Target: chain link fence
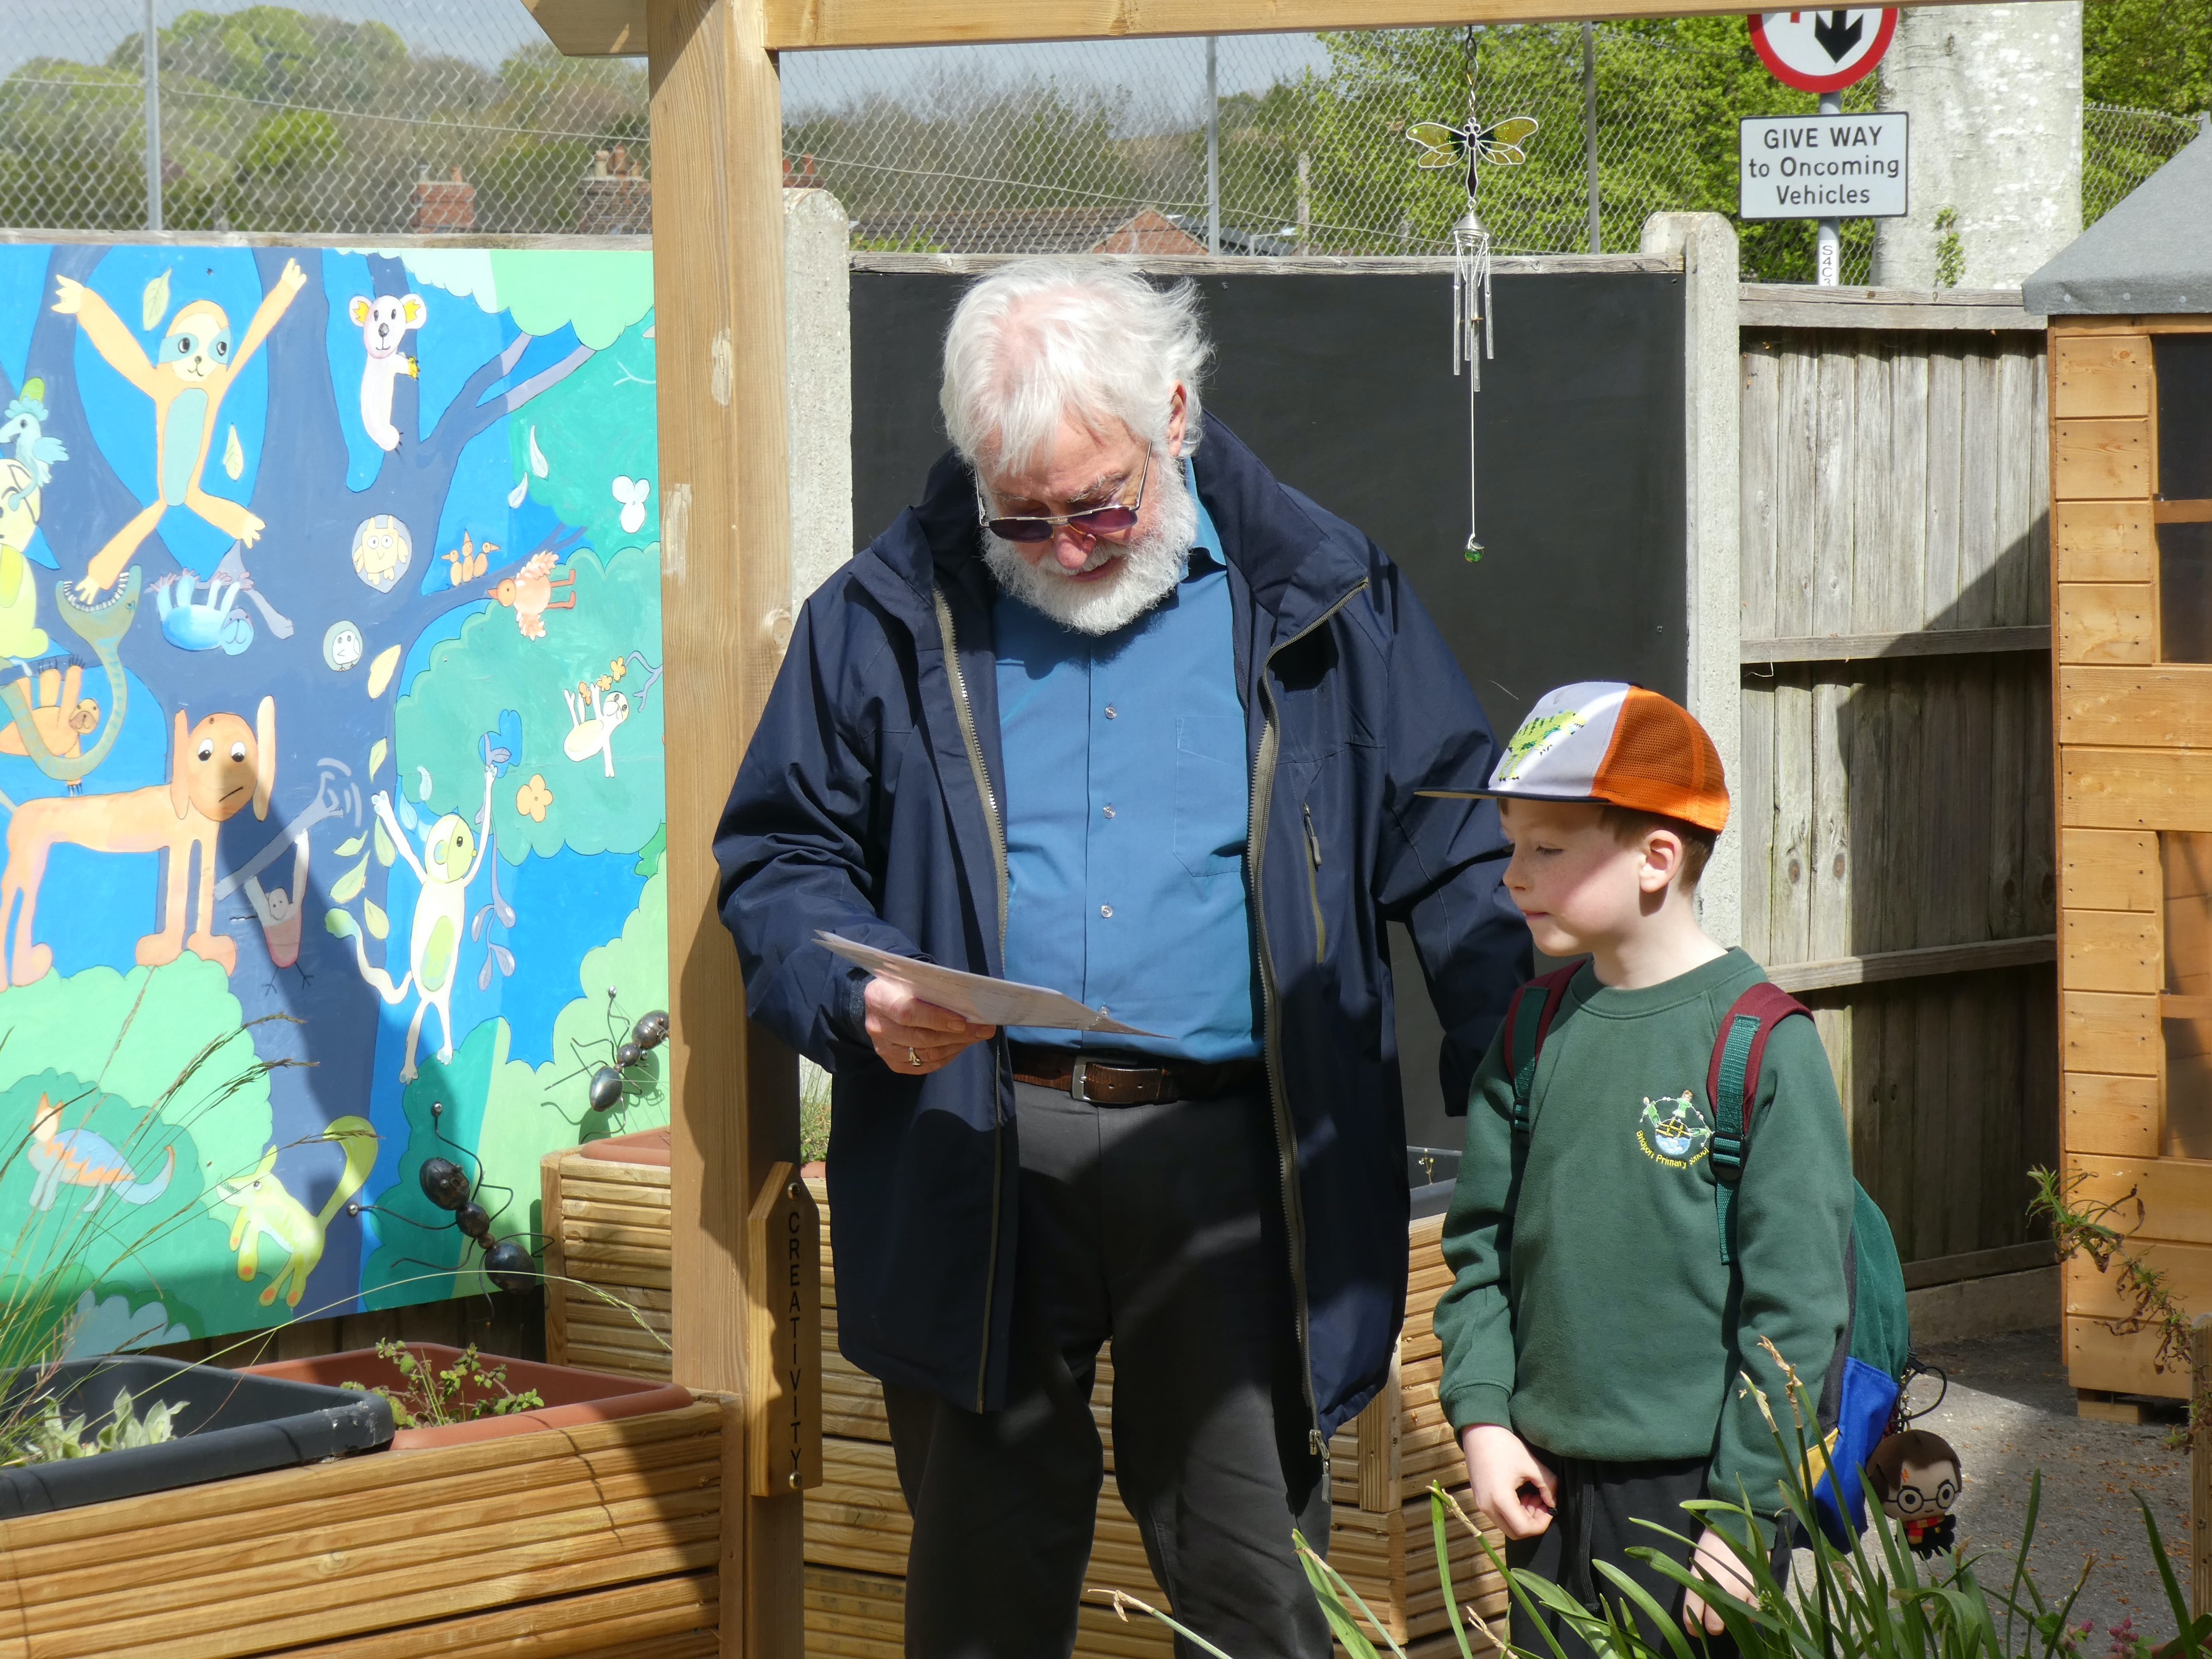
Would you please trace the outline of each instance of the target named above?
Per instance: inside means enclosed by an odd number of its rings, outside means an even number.
[[[835,191],[852,215],[856,247],[957,252],[1126,252],[1441,253],[1466,203],[1457,167],[1420,168],[1409,124],[1465,120],[1470,99],[1482,123],[1526,114],[1540,123],[1521,165],[1484,167],[1478,208],[1501,253],[1632,250],[1650,212],[1735,207],[1736,115],[1810,112],[1814,100],[1778,88],[1749,58],[1735,18],[1670,22],[1231,37],[1203,40],[789,55],[784,62],[787,169]],[[635,60],[564,60],[541,40],[520,0],[331,0],[356,19],[264,5],[216,11],[158,0],[159,77],[147,76],[143,0],[84,0],[0,38],[0,224],[38,228],[275,231],[357,234],[403,232],[622,233],[650,228],[646,75]],[[2084,220],[2093,220],[2196,134],[2197,120],[2094,105],[2085,110]],[[1775,281],[1810,278],[1813,225],[1784,222],[1742,226],[1746,273]],[[1866,280],[1873,222],[1845,221],[1844,280]],[[1846,92],[1846,110],[1872,108],[1870,80]],[[157,173],[147,161],[149,113],[161,136]]]
[[[1212,135],[1205,41],[1170,42],[1142,82],[1109,84],[1066,76],[1063,47],[1003,48],[986,70],[956,68],[896,92],[860,80],[867,68],[856,54],[833,54],[787,107],[787,147],[848,206],[859,246],[943,251],[1088,250],[1118,234],[1158,251],[1201,251],[1217,239],[1223,252],[1432,253],[1449,252],[1449,227],[1467,206],[1458,166],[1423,168],[1405,130],[1414,121],[1465,122],[1471,65],[1483,123],[1527,114],[1540,124],[1519,166],[1485,166],[1479,208],[1500,252],[1589,249],[1590,160],[1585,106],[1595,103],[1600,236],[1607,249],[1633,248],[1645,213],[1696,195],[1701,163],[1695,140],[1653,90],[1694,71],[1666,42],[1616,29],[1519,28],[1484,37],[1480,54],[1458,30],[1379,32],[1305,37],[1224,37],[1214,50]]]
[[[2084,106],[2082,216],[2085,225],[2102,216],[2202,133],[2212,128],[2212,113],[2184,116],[2092,102]]]
[[[158,81],[149,85],[140,3],[88,0],[41,15],[35,40],[0,30],[0,224],[40,228],[365,233],[468,229],[512,233],[647,228],[641,182],[592,187],[593,175],[641,173],[647,157],[647,76],[635,61],[563,59],[538,36],[520,4],[378,7],[404,15],[405,33],[385,21],[355,21],[275,6],[183,11],[161,20]],[[152,113],[160,131],[158,189],[150,176],[145,132]]]

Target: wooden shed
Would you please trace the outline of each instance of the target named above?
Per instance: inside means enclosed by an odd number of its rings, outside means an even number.
[[[2056,772],[2060,848],[2059,927],[2063,1166],[2089,1198],[2142,1201],[2136,1239],[2191,1312],[2212,1311],[2212,137],[2195,143],[2025,284],[2027,307],[2050,316]],[[2065,1273],[2065,1339],[2071,1377],[2089,1412],[2112,1394],[2186,1396],[2187,1371],[2154,1369],[2154,1334],[2114,1329],[2124,1310],[2111,1276],[2077,1259]]]

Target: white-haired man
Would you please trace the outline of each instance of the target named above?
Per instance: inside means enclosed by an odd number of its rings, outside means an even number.
[[[1459,1099],[1527,963],[1526,930],[1499,885],[1506,851],[1492,807],[1432,793],[1481,789],[1495,747],[1473,693],[1398,572],[1363,535],[1278,482],[1200,403],[1207,353],[1194,295],[1100,263],[1040,260],[1006,267],[967,291],[945,342],[942,409],[955,447],[932,471],[921,500],[809,601],[717,835],[723,915],[739,944],[752,1015],[835,1073],[830,1164],[842,1352],[884,1382],[900,1480],[915,1522],[906,1600],[908,1654],[1030,1659],[1072,1652],[1103,1465],[1090,1400],[1097,1353],[1111,1341],[1115,1480],[1178,1620],[1240,1659],[1321,1659],[1331,1644],[1291,1545],[1293,1527],[1326,1546],[1328,1440],[1386,1381],[1406,1291],[1407,1182],[1384,921],[1407,923],[1446,1030],[1444,1090]],[[813,942],[818,928],[969,970],[1055,988],[1154,1037],[982,1028],[848,966]]]

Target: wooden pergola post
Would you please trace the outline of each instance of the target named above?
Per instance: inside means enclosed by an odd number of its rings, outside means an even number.
[[[799,1159],[797,1084],[793,1057],[744,1019],[738,957],[717,914],[711,835],[789,636],[790,599],[780,99],[776,64],[763,46],[762,0],[652,0],[649,10],[658,397],[668,745],[666,859],[674,1033],[671,1046],[673,1376],[684,1385],[733,1397],[725,1424],[720,1649],[726,1658],[794,1659],[801,1653],[801,1493],[757,1496],[749,1411],[773,1386],[748,1374],[748,1218],[766,1188]]]
[[[1574,21],[1591,15],[1591,0],[525,0],[551,41],[568,55],[647,55],[650,60],[665,646],[668,692],[667,848],[672,1002],[673,1371],[680,1382],[733,1397],[726,1427],[720,1646],[726,1659],[796,1659],[802,1652],[802,1498],[795,1490],[755,1497],[770,1460],[752,1455],[749,1417],[776,1384],[748,1374],[747,1340],[775,1324],[746,1240],[799,1152],[795,1065],[790,1054],[746,1024],[735,951],[716,915],[710,834],[775,672],[791,624],[786,420],[780,86],[775,54],[781,50]],[[1741,9],[1709,0],[1605,0],[1607,17],[1726,15]]]

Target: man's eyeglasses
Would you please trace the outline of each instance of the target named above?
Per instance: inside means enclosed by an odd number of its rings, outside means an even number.
[[[990,518],[980,483],[977,492],[979,519],[984,528],[1002,540],[1015,543],[1036,543],[1050,539],[1056,528],[1064,526],[1092,538],[1121,533],[1134,526],[1139,520],[1149,473],[1149,452],[1140,475],[1135,502],[1126,505],[1115,502],[1063,515]]]

